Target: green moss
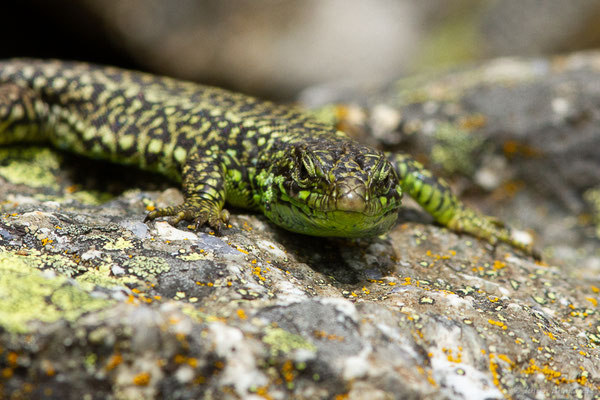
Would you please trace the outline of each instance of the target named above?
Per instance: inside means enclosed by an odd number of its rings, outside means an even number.
[[[63,276],[72,277],[86,270],[86,269],[68,257],[60,254],[47,254],[35,249],[27,249],[28,254],[19,258],[19,260],[30,268],[43,269],[49,269]],[[5,251],[0,245],[0,252]]]
[[[61,158],[57,153],[45,148],[29,147],[25,148],[17,147],[0,148],[0,159],[8,164],[0,166],[0,175],[9,182],[16,184],[21,184],[33,187],[49,187],[58,191],[59,187],[54,173],[59,169]]]
[[[480,58],[483,52],[482,40],[479,24],[480,19],[479,10],[471,4],[464,7],[457,7],[457,12],[443,19],[444,23],[439,24],[436,29],[431,30],[419,48],[419,52],[413,59],[412,67],[417,70],[434,65],[437,67],[447,67],[471,60]]]
[[[30,257],[28,262],[30,266],[38,268],[43,268],[47,267],[61,275],[72,277],[86,270],[83,266],[81,266],[70,258],[62,255],[60,255],[39,253],[30,255],[35,257]]]
[[[592,211],[592,221],[596,228],[596,236],[600,239],[600,187],[592,188],[587,190],[584,194],[584,198],[590,207]]]
[[[316,346],[302,337],[291,333],[280,328],[267,327],[265,335],[262,340],[265,344],[269,345],[271,349],[271,355],[275,357],[279,351],[286,354],[294,350],[301,349],[305,349],[311,351],[315,351],[317,350]]]
[[[79,282],[88,283],[102,287],[109,288],[117,286],[121,287],[127,284],[137,284],[142,282],[137,278],[132,276],[126,275],[115,277],[111,275],[111,265],[107,263],[101,265],[97,268],[90,268],[86,270],[87,271],[75,279]]]
[[[118,238],[117,240],[111,240],[107,243],[105,244],[104,249],[109,250],[123,250],[131,248],[135,247],[134,246],[132,242],[122,238]]]
[[[27,325],[34,320],[49,323],[61,320],[74,321],[85,313],[106,307],[112,301],[92,297],[83,287],[75,286],[64,276],[47,277],[31,266],[30,256],[20,256],[10,252],[1,252],[0,257],[0,325],[9,331],[19,333],[26,333],[31,328]]]
[[[89,191],[83,190],[81,191],[77,191],[67,196],[66,195],[66,199],[73,199],[82,204],[95,206],[100,205],[114,198],[111,194],[92,190]]]
[[[204,254],[200,253],[191,253],[189,254],[178,256],[181,260],[188,261],[195,261],[208,259],[205,253]]]
[[[123,265],[130,272],[144,279],[147,279],[155,276],[159,274],[170,270],[170,266],[167,262],[160,258],[156,257],[137,256],[126,261]]]
[[[92,352],[88,353],[84,360],[84,362],[88,369],[93,371],[96,370],[96,366],[98,359],[98,355]]]
[[[449,173],[461,173],[465,175],[469,175],[473,174],[475,170],[474,159],[476,153],[480,151],[483,142],[482,138],[450,123],[439,125],[434,135],[437,142],[432,148],[431,156],[433,161],[441,166]]]
[[[82,290],[80,286],[64,285],[55,289],[50,297],[50,301],[60,310],[61,317],[71,321],[76,319],[81,315],[81,311],[79,309],[79,305],[89,303],[87,304],[88,310],[90,306],[94,309],[100,308],[106,301],[91,298],[89,293]]]
[[[56,178],[56,175],[60,168],[60,164],[62,160],[61,154],[44,147],[31,147],[11,146],[4,148],[0,148],[0,159],[4,165],[0,165],[0,175],[9,182],[13,184],[25,185],[36,188],[44,187],[59,191],[60,187]],[[62,202],[73,199],[83,204],[92,205],[99,205],[113,198],[111,194],[93,190],[87,191],[82,190],[69,193],[63,197],[53,196],[46,193],[37,193],[34,197],[41,201],[55,201]]]
[[[305,110],[315,118],[322,122],[335,125],[339,122],[336,109],[337,105],[328,105],[317,108],[308,110]]]

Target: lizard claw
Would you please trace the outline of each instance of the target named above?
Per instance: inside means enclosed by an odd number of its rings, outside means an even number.
[[[230,214],[226,209],[222,209],[218,215],[212,214],[211,215],[203,214],[199,216],[194,219],[195,230],[199,230],[200,227],[206,224],[212,228],[217,236],[220,236],[222,230],[226,228],[229,220]]]
[[[158,208],[148,213],[144,219],[144,223],[160,217],[172,217],[167,221],[174,226],[180,222],[186,220],[192,220],[195,226],[195,230],[199,230],[203,225],[208,224],[218,236],[229,220],[229,212],[225,210],[208,209],[191,204],[184,203],[174,207]]]

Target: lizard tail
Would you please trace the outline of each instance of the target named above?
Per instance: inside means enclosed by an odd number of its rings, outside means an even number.
[[[390,156],[391,160],[399,174],[401,189],[413,198],[439,223],[456,232],[466,233],[478,238],[485,240],[494,245],[500,242],[506,243],[515,248],[537,259],[540,257],[530,244],[518,240],[511,229],[496,218],[481,214],[463,204],[452,192],[448,184],[442,179],[437,178],[429,171],[416,161],[405,155],[398,154]]]

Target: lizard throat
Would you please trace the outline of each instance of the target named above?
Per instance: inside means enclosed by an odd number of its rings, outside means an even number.
[[[390,211],[377,213],[371,215],[359,212],[339,210],[327,211],[312,210],[289,203],[280,202],[271,206],[270,210],[264,212],[269,219],[276,224],[288,230],[299,233],[316,236],[333,237],[346,237],[350,238],[374,236],[387,232],[394,225],[398,214],[396,209]]]

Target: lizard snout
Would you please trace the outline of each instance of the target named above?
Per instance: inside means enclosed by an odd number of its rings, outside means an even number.
[[[357,179],[349,179],[338,183],[336,187],[335,205],[337,210],[355,212],[364,212],[366,209],[366,195],[367,191],[364,182]]]

